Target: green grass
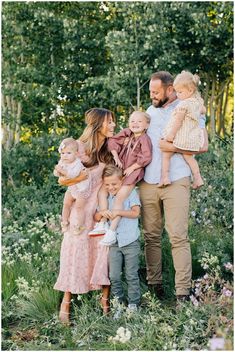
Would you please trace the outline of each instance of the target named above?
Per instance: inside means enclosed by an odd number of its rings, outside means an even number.
[[[91,292],[85,295],[73,296],[71,316],[72,324],[67,328],[58,321],[58,314],[62,293],[53,290],[59,268],[59,255],[61,240],[58,215],[63,193],[50,177],[43,185],[31,185],[19,184],[16,190],[9,189],[10,184],[4,189],[3,229],[2,242],[3,246],[2,257],[2,350],[157,350],[209,350],[209,340],[214,336],[223,337],[226,350],[233,350],[233,296],[229,297],[233,290],[233,273],[225,268],[224,263],[233,262],[233,200],[231,195],[233,187],[232,152],[232,140],[215,140],[208,153],[198,157],[205,184],[199,191],[192,191],[189,226],[189,236],[191,244],[193,269],[193,285],[202,288],[197,298],[201,301],[198,307],[189,302],[184,304],[180,310],[176,311],[174,301],[174,270],[171,253],[171,247],[167,233],[163,233],[162,243],[163,253],[163,283],[166,294],[166,300],[160,303],[147,293],[146,272],[144,254],[144,241],[141,237],[140,276],[141,282],[142,304],[138,313],[131,317],[126,311],[118,321],[113,320],[114,307],[108,316],[103,316],[99,302],[100,292]],[[113,340],[120,326],[130,331],[131,338],[125,342]],[[203,267],[202,258],[208,260],[208,268]],[[30,203],[33,207],[26,213]],[[209,275],[209,279],[204,278],[204,274]],[[223,292],[224,286],[226,291],[227,297]]]

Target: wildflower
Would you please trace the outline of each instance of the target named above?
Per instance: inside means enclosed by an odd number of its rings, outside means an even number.
[[[222,292],[223,295],[227,297],[231,297],[232,296],[232,292],[225,287],[223,287]]]
[[[232,271],[233,271],[233,265],[229,262],[228,262],[224,264],[225,269]]]
[[[110,337],[109,336],[108,341],[114,342],[118,342],[125,343],[129,341],[131,337],[131,333],[128,329],[123,327],[119,327],[117,330],[116,336],[114,337]]]
[[[191,295],[190,294],[190,299],[194,306],[198,307],[199,303],[195,296]]]
[[[210,350],[214,351],[215,350],[224,350],[225,341],[224,338],[220,337],[213,337],[213,338],[209,340]]]
[[[194,211],[192,211],[191,214],[194,218],[196,214],[196,212]]]

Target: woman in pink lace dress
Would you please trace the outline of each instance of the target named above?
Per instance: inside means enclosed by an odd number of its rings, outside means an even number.
[[[78,236],[74,235],[70,228],[65,232],[61,247],[60,262],[60,271],[54,288],[64,292],[64,296],[61,304],[59,317],[62,322],[69,322],[71,294],[77,294],[86,293],[93,290],[102,290],[101,303],[105,314],[108,310],[109,306],[108,301],[110,284],[108,276],[108,249],[99,245],[101,237],[97,236],[88,236],[88,232],[93,228],[94,224],[93,216],[97,207],[97,195],[102,183],[102,172],[105,164],[112,162],[112,155],[108,152],[107,145],[107,138],[113,136],[115,126],[113,113],[105,109],[93,108],[86,112],[85,119],[87,126],[78,141],[79,149],[79,156],[84,165],[89,169],[92,185],[92,192],[86,203],[84,228],[86,229]],[[70,180],[60,178],[60,184],[67,186],[80,182],[87,176],[81,173],[78,177]],[[70,224],[72,229],[77,217],[75,206],[73,207],[70,216]],[[91,279],[94,275],[93,271],[95,264],[99,269],[99,273],[95,272],[95,282]],[[99,264],[95,263],[99,255]]]

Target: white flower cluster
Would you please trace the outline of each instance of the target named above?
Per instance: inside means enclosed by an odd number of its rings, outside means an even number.
[[[233,272],[233,265],[229,262],[228,262],[224,264],[225,269],[229,270]]]
[[[27,239],[21,238],[11,246],[3,246],[2,249],[2,263],[9,267],[10,266],[14,264],[17,259],[24,261],[28,263],[31,263],[32,257],[31,253],[23,252],[28,244],[29,243],[29,239]]]
[[[211,255],[207,252],[206,251],[203,255],[202,259],[200,261],[201,264],[203,269],[206,270],[211,268],[215,266],[216,264],[216,269],[219,263],[218,257],[216,256]],[[218,268],[219,270],[219,267]]]
[[[23,277],[18,277],[15,281],[17,285],[18,289],[18,295],[29,299],[32,293],[37,292],[39,291],[40,285],[41,285],[39,281],[32,280],[32,282],[30,285],[29,282]],[[12,297],[14,297],[13,295]]]
[[[59,215],[50,214],[46,214],[46,225],[49,230],[53,232],[59,233],[61,232],[60,225],[60,219]]]
[[[128,329],[123,327],[119,327],[117,330],[116,335],[115,337],[109,337],[108,341],[114,342],[118,342],[125,343],[129,341],[131,337],[131,333]]]

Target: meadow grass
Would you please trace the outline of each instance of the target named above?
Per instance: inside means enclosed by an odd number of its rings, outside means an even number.
[[[59,226],[60,205],[55,203],[56,195],[61,202],[61,190],[51,183],[52,179],[48,177],[48,184],[40,185],[40,192],[37,193],[38,186],[32,185],[28,188],[23,184],[19,190],[14,190],[14,198],[11,191],[4,195],[2,250],[2,350],[187,350],[210,350],[213,342],[222,341],[224,350],[233,350],[233,264],[233,235],[232,222],[233,218],[232,179],[232,146],[231,141],[216,140],[209,153],[200,156],[200,166],[206,185],[199,190],[192,192],[189,225],[189,235],[192,251],[193,273],[191,302],[186,302],[176,311],[174,296],[174,270],[171,253],[171,247],[167,233],[163,233],[162,241],[163,253],[163,283],[166,294],[165,300],[160,302],[149,294],[147,287],[143,236],[141,236],[140,274],[142,301],[139,311],[135,314],[131,314],[125,308],[119,320],[112,319],[117,303],[113,299],[109,316],[103,316],[99,302],[100,292],[91,292],[85,295],[72,295],[71,327],[67,327],[58,322],[58,314],[62,293],[53,290],[59,267],[59,254],[62,237]],[[27,219],[26,212],[29,203],[20,200],[22,194],[28,199],[33,199],[33,207]],[[53,189],[53,197],[46,199],[41,194],[49,194]]]

